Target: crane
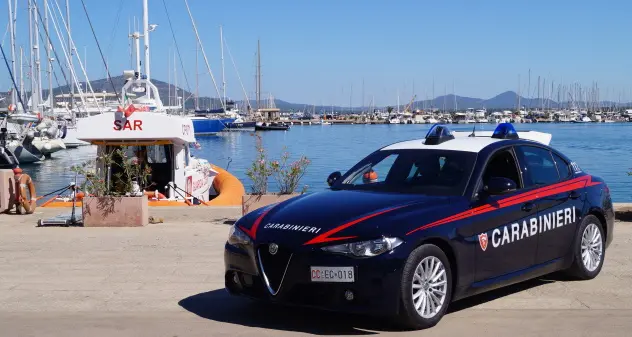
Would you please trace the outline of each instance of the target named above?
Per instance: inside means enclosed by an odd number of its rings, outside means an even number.
[[[416,93],[411,99],[407,106],[405,107],[404,112],[408,111],[412,105],[416,97]]]

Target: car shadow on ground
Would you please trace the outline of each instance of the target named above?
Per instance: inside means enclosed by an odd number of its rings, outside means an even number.
[[[194,295],[181,300],[178,304],[186,310],[204,318],[215,321],[252,327],[324,335],[369,335],[392,331],[402,331],[392,320],[384,318],[326,312],[313,309],[304,308],[288,307],[255,301],[230,295],[225,289],[219,289]],[[448,315],[459,311],[468,309],[506,296],[557,281],[564,281],[569,280],[562,275],[553,274],[542,278],[534,279],[451,303]]]

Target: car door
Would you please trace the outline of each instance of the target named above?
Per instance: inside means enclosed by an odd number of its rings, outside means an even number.
[[[523,177],[525,185],[538,189],[538,196],[536,203],[538,210],[538,246],[536,256],[536,264],[543,263],[564,256],[569,252],[581,214],[585,198],[580,189],[568,189],[573,186],[569,181],[573,176],[573,171],[569,163],[562,157],[546,148],[534,146],[523,145],[516,148],[518,159],[524,173]]]
[[[537,237],[531,235],[530,218],[537,216],[537,209],[534,203],[530,201],[522,202],[519,196],[530,191],[524,188],[521,175],[513,148],[508,147],[497,151],[491,155],[481,176],[478,183],[479,187],[478,200],[473,203],[473,211],[480,214],[472,217],[471,228],[472,239],[478,242],[475,255],[476,275],[476,281],[486,280],[527,268],[534,263],[537,244]],[[502,195],[489,195],[484,192],[484,186],[490,177],[503,177],[513,180],[516,184],[516,190]]]

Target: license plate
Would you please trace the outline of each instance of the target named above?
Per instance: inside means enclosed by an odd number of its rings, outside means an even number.
[[[310,268],[311,280],[313,282],[354,282],[354,267],[323,267],[315,266]]]

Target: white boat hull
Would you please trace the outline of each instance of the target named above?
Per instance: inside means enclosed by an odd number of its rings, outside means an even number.
[[[77,139],[76,134],[77,136],[77,131],[76,127],[68,127],[67,129],[66,136],[62,140],[64,144],[65,148],[76,148],[80,146],[83,146],[90,145],[89,143],[81,140]]]
[[[62,139],[56,138],[57,139],[37,138],[31,142],[35,148],[37,148],[42,154],[47,155],[57,152],[61,150],[66,149],[66,147]]]

